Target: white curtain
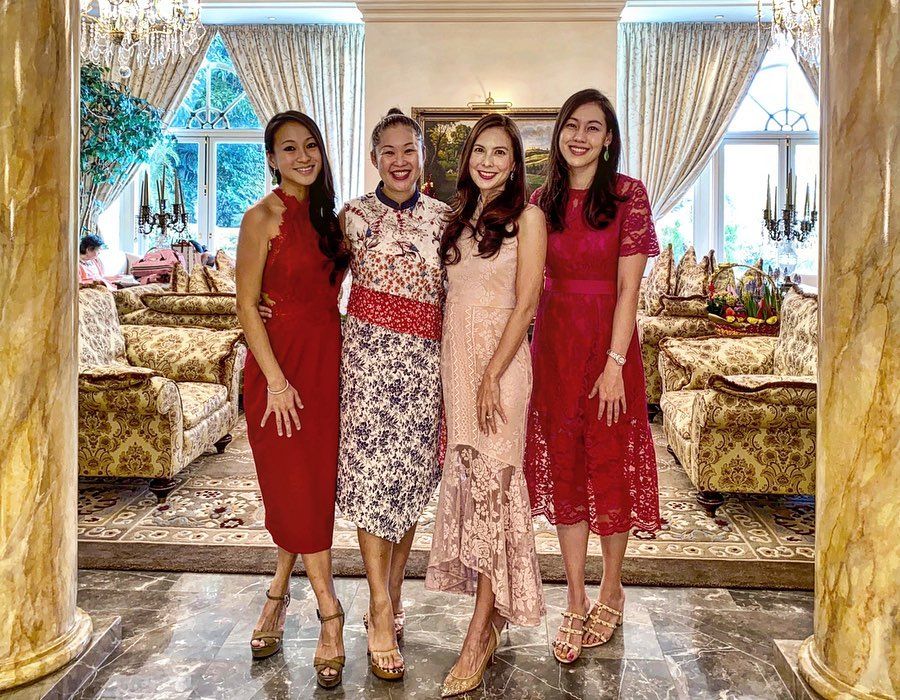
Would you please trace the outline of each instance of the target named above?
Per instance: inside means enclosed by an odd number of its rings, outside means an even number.
[[[647,188],[654,216],[659,219],[674,207],[702,171],[720,143],[765,54],[770,36],[767,30],[760,31],[756,23],[624,23],[619,28],[617,109],[623,136],[623,171],[643,181]]]
[[[141,66],[133,56],[129,62],[132,71],[130,78],[120,81],[131,95],[144,99],[162,111],[165,123],[171,121],[189,89],[204,59],[207,50],[215,34],[215,29],[208,28],[195,55],[171,54],[163,64],[153,67],[147,63]],[[135,163],[119,179],[108,183],[94,184],[88,174],[82,174],[80,213],[81,231],[96,232],[97,217],[115,201],[133,179],[140,167],[140,163]],[[115,55],[113,65],[118,65],[118,59]]]
[[[219,27],[239,78],[258,117],[265,124],[275,113],[291,109],[302,111],[314,119],[322,132],[334,176],[338,203],[361,194],[364,162],[363,113],[364,30],[362,25],[238,25]]]

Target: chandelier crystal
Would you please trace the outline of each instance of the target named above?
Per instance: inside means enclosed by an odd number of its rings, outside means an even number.
[[[776,46],[781,47],[794,48],[799,56],[812,65],[819,66],[821,33],[820,21],[821,9],[821,0],[772,0],[772,37]],[[762,22],[762,0],[758,0],[758,20]]]
[[[206,30],[200,21],[200,0],[81,0],[81,55],[83,60],[111,68],[114,78],[123,79],[129,77],[131,57],[135,57],[140,65],[148,63],[152,66],[161,65],[171,54],[192,55],[197,53]]]

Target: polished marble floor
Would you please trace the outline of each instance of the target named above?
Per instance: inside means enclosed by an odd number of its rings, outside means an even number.
[[[295,577],[284,652],[262,662],[251,662],[247,642],[262,602],[266,579],[257,575],[144,573],[82,570],[79,575],[79,605],[89,612],[115,613],[122,616],[123,642],[80,698],[228,698],[438,698],[441,680],[454,661],[471,611],[472,599],[426,591],[421,580],[409,580],[403,592],[408,618],[404,651],[408,668],[404,682],[391,684],[373,678],[367,671],[362,615],[368,599],[363,579],[340,578],[336,586],[348,616],[345,638],[348,664],[340,691],[323,691],[316,687],[311,666],[317,633],[314,601],[307,580]],[[563,586],[546,585],[548,616],[539,628],[515,628],[505,635],[496,662],[489,670],[486,687],[468,697],[527,699],[537,698],[639,700],[657,698],[681,700],[726,699],[790,699],[773,666],[773,639],[803,639],[812,632],[812,594],[807,592],[628,587],[624,626],[609,645],[587,652],[573,667],[560,667],[549,654],[548,639],[552,639],[566,595]]]

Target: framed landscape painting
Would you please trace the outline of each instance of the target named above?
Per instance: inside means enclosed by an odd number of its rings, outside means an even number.
[[[444,202],[449,202],[454,194],[459,158],[464,143],[475,122],[490,111],[465,108],[427,108],[413,107],[411,116],[417,120],[423,131],[426,151],[422,184],[423,192]],[[524,142],[528,195],[543,183],[554,123],[558,112],[552,108],[505,110],[499,112],[513,119],[519,128]]]

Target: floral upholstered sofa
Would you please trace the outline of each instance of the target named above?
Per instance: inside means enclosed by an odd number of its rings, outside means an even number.
[[[731,338],[714,336],[690,339],[667,338],[660,342],[659,365],[663,386],[661,402],[664,430],[670,448],[698,490],[698,501],[712,516],[724,500],[720,492],[783,494],[814,494],[815,487],[818,307],[818,297],[792,288],[783,300],[780,331],[777,337],[760,336]]]
[[[79,290],[79,474],[86,476],[147,477],[156,496],[163,501],[175,485],[172,477],[202,453],[214,447],[221,453],[231,440],[230,432],[238,419],[238,397],[246,351],[239,331],[222,332],[198,328],[172,328],[120,325],[111,291],[96,285]]]
[[[241,328],[236,314],[235,267],[230,257],[220,251],[216,256],[216,268],[195,264],[189,276],[179,262],[174,266],[171,284],[157,284],[132,287],[114,292],[120,322],[124,324],[181,327],[197,327],[215,330],[237,330]]]

